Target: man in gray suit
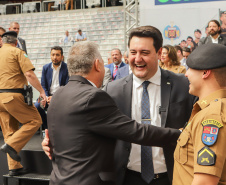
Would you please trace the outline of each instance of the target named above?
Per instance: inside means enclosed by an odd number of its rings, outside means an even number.
[[[18,43],[17,41],[17,48],[19,48],[25,51],[27,55],[26,43],[25,40],[19,37],[17,37],[18,41],[17,39]],[[12,22],[11,21],[9,30],[12,31],[14,31],[18,34],[16,35],[19,35],[20,27],[20,26],[18,22]]]
[[[209,32],[209,36],[205,37],[201,39],[200,40],[198,45],[208,44],[210,43],[214,43],[221,44],[226,46],[226,38],[221,36],[222,35],[220,35],[222,31],[221,28],[220,23],[216,20],[211,20],[210,22],[209,20],[208,26]]]
[[[141,108],[144,106],[141,104],[142,84],[145,80],[150,82],[148,89],[150,104],[149,111],[150,109],[151,124],[161,127],[179,128],[183,128],[190,116],[194,101],[194,97],[188,94],[189,86],[188,79],[183,75],[160,69],[158,65],[158,60],[161,55],[163,38],[161,33],[157,28],[150,26],[145,26],[132,29],[129,38],[129,63],[132,73],[128,76],[110,83],[106,86],[105,90],[114,100],[121,111],[125,114],[140,123],[141,115]],[[116,147],[115,153],[116,179],[117,185],[170,185],[172,181],[174,159],[173,158],[173,153],[176,146],[165,146],[162,148],[156,147],[152,147],[152,157],[154,165],[154,177],[148,184],[142,177],[142,173],[146,172],[143,170],[144,164],[147,160],[142,163],[142,156],[141,147],[137,145],[122,141],[118,141]]]

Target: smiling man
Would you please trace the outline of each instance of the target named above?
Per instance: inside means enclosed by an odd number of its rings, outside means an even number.
[[[106,87],[106,91],[115,101],[120,110],[129,117],[139,122],[143,121],[142,120],[143,109],[145,106],[150,114],[151,124],[160,127],[182,128],[189,118],[192,109],[194,97],[188,94],[188,81],[184,75],[178,74],[160,69],[158,65],[158,60],[161,54],[163,41],[161,32],[157,28],[150,26],[143,26],[133,29],[130,33],[128,46],[129,48],[129,63],[132,73],[128,76],[110,83]],[[156,147],[150,147],[147,156],[144,155],[145,152],[141,146],[121,141],[118,141],[116,146],[115,159],[117,176],[117,185],[153,185],[157,184],[162,185],[170,185],[172,181],[173,165],[173,153],[176,146],[166,146],[162,148]],[[149,96],[149,104],[148,106],[142,102],[143,84],[148,83],[147,91]],[[146,178],[144,174],[153,178]]]
[[[195,104],[189,121],[178,140],[178,143],[174,155],[175,160],[173,181],[173,185],[224,185],[226,181],[226,145],[225,141],[226,131],[226,80],[226,47],[218,44],[209,44],[198,47],[187,59],[187,64],[189,68],[185,75],[190,82],[189,93],[199,97],[199,101]]]

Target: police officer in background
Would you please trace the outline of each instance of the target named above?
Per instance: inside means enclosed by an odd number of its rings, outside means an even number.
[[[17,33],[13,31],[8,31],[3,34],[2,37],[3,46],[0,50],[0,116],[0,122],[4,138],[5,143],[0,149],[7,154],[8,159],[9,175],[13,176],[27,173],[27,171],[20,163],[21,159],[18,154],[20,151],[35,133],[38,129],[42,123],[41,118],[37,110],[32,103],[32,99],[28,99],[30,104],[25,103],[25,94],[29,96],[24,89],[24,85],[28,85],[28,81],[35,88],[40,92],[40,97],[43,99],[41,103],[45,106],[46,100],[45,92],[42,87],[33,70],[35,69],[28,58],[26,54],[22,49],[16,48],[17,44]],[[19,130],[19,122],[23,125]]]
[[[199,101],[195,104],[189,121],[179,138],[177,146],[175,150],[174,157],[175,161],[174,166],[173,185],[198,185],[202,184],[209,185],[225,185],[226,181],[226,103],[226,47],[222,45],[212,43],[200,46],[187,58],[187,64],[189,68],[185,75],[190,82],[189,93],[199,97]]]

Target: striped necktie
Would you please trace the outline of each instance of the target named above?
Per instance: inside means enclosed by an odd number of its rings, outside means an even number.
[[[113,79],[114,81],[118,70],[118,66],[116,64],[115,68],[116,67],[113,73]]]
[[[152,156],[152,147],[148,146],[141,146],[141,175],[144,181],[148,183],[148,184],[151,182],[154,177],[154,170]],[[149,96],[147,88],[150,82],[148,81],[144,81],[142,84],[143,87],[143,91],[141,105],[141,123],[144,124],[151,124],[150,113],[150,107]]]

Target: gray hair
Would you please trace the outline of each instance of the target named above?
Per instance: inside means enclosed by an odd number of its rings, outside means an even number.
[[[84,41],[80,42],[76,42],[70,49],[68,55],[67,64],[70,77],[72,75],[85,75],[89,74],[89,73],[92,68],[93,64],[96,59],[100,59],[101,61],[101,57],[100,54],[98,50],[98,44],[95,43],[90,41]]]
[[[3,44],[4,43],[11,44],[16,44],[17,40],[17,38],[13,36],[9,35],[6,35],[8,36],[4,36],[2,39]]]

